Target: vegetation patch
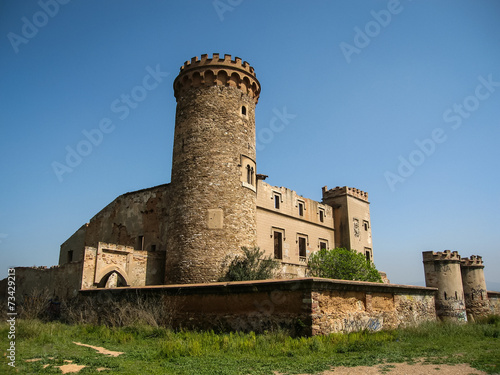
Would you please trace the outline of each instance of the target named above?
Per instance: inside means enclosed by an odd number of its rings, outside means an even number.
[[[117,374],[271,374],[276,372],[282,374],[318,373],[339,366],[379,366],[390,374],[390,363],[426,363],[436,367],[447,364],[469,364],[473,367],[491,374],[500,373],[500,318],[492,318],[480,322],[465,324],[428,323],[418,327],[370,333],[365,331],[346,334],[334,334],[323,336],[293,338],[281,331],[269,332],[262,334],[236,332],[232,333],[181,331],[143,325],[124,327],[113,327],[90,325],[71,325],[54,322],[44,323],[37,320],[19,320],[18,325],[16,369],[10,369],[4,355],[0,362],[0,373],[7,373],[40,374],[61,373],[57,367],[72,363],[82,367],[78,374],[96,373],[98,369]],[[104,355],[87,346],[101,347],[111,351],[124,353],[116,357]],[[0,323],[0,337],[4,346],[8,330],[7,323]],[[77,345],[73,342],[82,343],[86,346]]]

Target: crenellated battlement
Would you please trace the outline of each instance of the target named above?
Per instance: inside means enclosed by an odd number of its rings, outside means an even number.
[[[333,189],[328,190],[326,185],[322,189],[323,200],[328,198],[332,198],[343,195],[349,195],[356,198],[366,201],[368,201],[368,193],[358,189],[345,186],[343,187],[338,187],[338,186]]]
[[[444,250],[446,251],[440,252],[429,251],[423,252],[423,260],[424,262],[429,261],[456,261],[460,262],[461,258],[458,252],[459,251]]]
[[[481,256],[475,255],[473,255],[468,258],[461,258],[461,265],[462,267],[467,266],[465,267],[472,266],[479,266],[484,267],[483,261]]]
[[[208,86],[224,86],[237,87],[252,98],[257,104],[260,93],[260,84],[256,77],[253,67],[247,62],[238,57],[232,59],[231,55],[225,54],[223,59],[218,53],[213,53],[212,59],[206,54],[201,55],[201,59],[194,57],[190,60],[186,61],[180,69],[180,72],[174,82],[174,94],[177,100],[185,90],[193,87]]]

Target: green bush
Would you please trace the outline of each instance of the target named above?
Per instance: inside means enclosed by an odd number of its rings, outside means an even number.
[[[279,263],[270,257],[263,257],[265,251],[260,251],[258,247],[251,249],[244,247],[242,247],[243,254],[235,257],[231,262],[225,275],[219,281],[239,281],[262,280],[273,278],[275,269],[279,268]]]
[[[382,282],[381,276],[373,263],[367,260],[364,255],[353,250],[342,248],[336,248],[331,250],[323,249],[312,254],[309,259],[308,265],[309,271],[312,276],[319,277],[337,279],[378,282]]]

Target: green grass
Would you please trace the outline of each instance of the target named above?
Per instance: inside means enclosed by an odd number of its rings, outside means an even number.
[[[316,373],[338,366],[374,365],[393,362],[410,362],[422,359],[435,365],[466,363],[489,373],[500,373],[500,317],[479,323],[459,325],[432,323],[415,328],[373,333],[363,332],[304,338],[292,338],[282,332],[259,334],[250,333],[176,332],[167,329],[142,326],[116,328],[86,325],[67,325],[55,322],[46,324],[35,320],[17,322],[16,359],[18,374],[61,374],[60,370],[53,365],[63,365],[65,358],[85,367],[79,374],[96,373],[96,368],[105,367],[112,371],[100,373],[133,374],[271,374],[275,371],[286,374]],[[126,353],[118,357],[107,357],[90,348],[74,345],[74,341]],[[8,324],[0,323],[0,343],[4,353],[7,346]],[[0,362],[0,374],[13,372],[4,355]],[[42,358],[37,362],[24,362],[32,358]],[[46,369],[43,364],[51,364]]]

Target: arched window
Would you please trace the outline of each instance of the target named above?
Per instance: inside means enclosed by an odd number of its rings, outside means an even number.
[[[252,169],[249,164],[248,164],[246,168],[247,168],[247,182],[248,184],[252,184]]]
[[[246,116],[247,112],[246,106],[242,106],[241,110],[241,114],[245,116]]]
[[[246,168],[247,170],[247,183],[251,185],[253,185],[254,177],[254,168],[252,167],[248,164]]]

